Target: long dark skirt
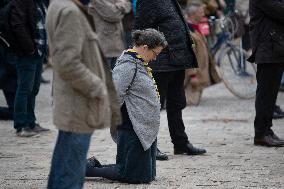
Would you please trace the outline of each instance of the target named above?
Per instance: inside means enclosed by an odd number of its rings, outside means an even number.
[[[139,182],[146,183],[150,182],[154,180],[156,175],[156,152],[157,142],[155,141],[149,149],[145,151],[144,150],[137,136],[133,130],[118,130],[117,158],[116,163],[119,168],[119,173],[123,179],[132,182]]]
[[[118,126],[117,135],[117,149],[116,164],[112,165],[104,165],[101,167],[95,167],[87,164],[86,175],[90,177],[101,177],[117,181],[129,183],[148,183],[154,180],[156,175],[156,155],[157,141],[154,142],[148,150],[144,151],[144,150],[134,130],[131,122],[128,115],[125,105],[123,105],[121,109],[123,120],[123,124]]]
[[[125,103],[121,109],[123,121],[122,125],[118,126],[117,139],[117,156],[116,163],[118,166],[119,173],[122,178],[131,182],[141,182],[145,183],[150,182],[155,179],[156,173],[156,154],[157,142],[155,141],[149,149],[145,151],[144,150],[134,130],[133,131],[133,126],[131,121],[128,115],[127,109]]]

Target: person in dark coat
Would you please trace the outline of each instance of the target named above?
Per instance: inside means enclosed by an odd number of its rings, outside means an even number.
[[[185,126],[182,117],[182,109],[186,107],[185,90],[184,92],[183,84],[185,77],[185,69],[194,68],[198,67],[195,55],[192,49],[192,42],[189,34],[189,30],[182,13],[179,5],[176,0],[138,0],[136,7],[137,7],[134,28],[139,29],[153,28],[163,32],[168,42],[168,47],[163,50],[157,58],[156,60],[151,62],[150,66],[153,70],[153,75],[156,81],[161,96],[160,101],[162,106],[166,101],[166,108],[168,121],[168,125],[171,138],[174,145],[174,154],[199,155],[207,152],[205,151],[207,150],[196,148],[189,142],[187,134],[185,132]],[[158,149],[157,151],[157,160],[162,155],[163,160],[167,159],[165,154],[160,154]]]
[[[276,146],[284,146],[284,140],[279,138],[272,130],[272,122],[273,112],[276,101],[282,75],[284,68],[284,1],[274,0],[250,0],[249,4],[250,22],[250,33],[252,48],[252,55],[249,59],[250,62],[255,62],[257,65],[257,87],[255,105],[256,114],[254,122],[255,133],[254,144],[258,145],[271,147]]]
[[[9,24],[12,36],[11,45],[13,56],[16,59],[15,64],[17,75],[17,88],[14,105],[14,127],[16,130],[16,135],[19,137],[29,137],[37,135],[40,132],[50,130],[41,127],[40,125],[36,123],[35,110],[36,97],[39,91],[43,60],[47,53],[47,41],[45,27],[45,15],[47,7],[47,1],[43,0],[12,0],[11,6]]]

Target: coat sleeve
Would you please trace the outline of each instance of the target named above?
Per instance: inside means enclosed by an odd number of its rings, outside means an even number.
[[[105,21],[110,22],[120,22],[125,14],[129,13],[131,10],[131,4],[129,0],[117,0],[114,4],[112,1],[106,0],[92,0],[91,7],[91,9],[95,9],[95,10]]]
[[[157,22],[158,18],[159,17],[157,13],[159,12],[158,0],[152,1],[154,0],[138,0],[137,2],[136,9],[136,13],[135,20],[134,29],[141,29],[154,28],[157,26]]]
[[[34,42],[32,38],[29,34],[27,30],[27,25],[29,22],[28,17],[29,19],[32,12],[30,4],[33,3],[31,0],[15,0],[17,1],[13,1],[11,9],[10,22],[11,29],[15,38],[17,42],[17,43],[26,55],[32,54],[35,50],[35,46]]]
[[[123,62],[122,62],[115,67],[112,74],[113,74],[113,80],[117,93],[118,97],[118,101],[120,105],[122,105],[124,101],[124,99],[126,95],[126,91],[130,84],[133,78],[135,71],[136,67],[135,62],[129,62],[126,60]],[[138,75],[138,70],[137,73]],[[133,84],[134,86],[134,83]]]
[[[64,9],[61,14],[58,18],[56,26],[52,32],[49,36],[53,36],[50,40],[51,50],[54,66],[54,70],[58,73],[62,80],[69,84],[72,88],[88,98],[93,98],[97,97],[100,98],[106,95],[106,88],[104,82],[96,75],[88,69],[82,61],[82,51],[83,45],[85,38],[84,30],[81,24],[80,13],[75,11]]]
[[[283,1],[275,0],[258,0],[256,3],[256,4],[260,10],[262,10],[267,16],[272,18],[273,19],[277,20],[283,23],[284,23],[284,3]]]

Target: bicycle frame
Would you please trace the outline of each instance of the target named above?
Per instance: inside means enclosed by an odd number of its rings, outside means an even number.
[[[220,25],[221,31],[220,33],[216,35],[217,39],[216,41],[210,49],[211,53],[215,57],[218,51],[222,48],[229,48],[234,53],[234,57],[235,57],[238,63],[238,67],[237,68],[232,64],[232,60],[230,56],[229,57],[231,66],[234,71],[234,73],[240,75],[247,76],[246,68],[246,64],[244,54],[241,47],[242,47],[242,42],[240,39],[239,50],[236,46],[232,41],[232,34],[231,34],[225,30],[225,18],[220,19],[216,19],[212,17],[209,20],[210,31],[211,38],[214,33],[213,31],[212,33],[212,28],[215,29],[216,23],[218,21],[220,21]],[[220,66],[221,62],[220,59],[223,57],[219,57],[216,61],[217,66]],[[237,55],[237,52],[241,52],[239,53]]]

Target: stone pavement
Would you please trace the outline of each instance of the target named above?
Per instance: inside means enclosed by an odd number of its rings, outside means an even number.
[[[169,155],[170,161],[157,162],[157,179],[149,185],[128,185],[97,178],[85,181],[85,189],[181,189],[195,188],[200,189],[223,188],[227,189],[232,188],[273,188],[277,189],[284,188],[284,148],[271,148],[257,147],[252,144],[253,130],[254,100],[241,100],[230,94],[222,84],[205,89],[201,103],[198,107],[187,107],[183,113],[187,132],[192,143],[197,146],[207,148],[208,154],[201,156],[191,156],[173,155],[173,149],[168,132],[166,114],[162,111],[160,132],[158,138],[158,143],[161,150]],[[46,187],[51,157],[57,134],[56,130],[52,123],[51,100],[51,85],[42,85],[36,107],[38,119],[42,125],[51,129],[52,131],[37,138],[22,139],[15,136],[11,121],[0,121],[0,189],[38,189]],[[88,156],[95,154],[102,163],[115,163],[116,146],[110,137],[108,129],[95,131]],[[284,119],[274,121],[274,129],[280,136],[284,137]],[[284,93],[279,93],[278,102],[284,109]],[[47,78],[51,79],[51,69],[44,74]],[[0,104],[4,105],[4,97],[0,93]]]

